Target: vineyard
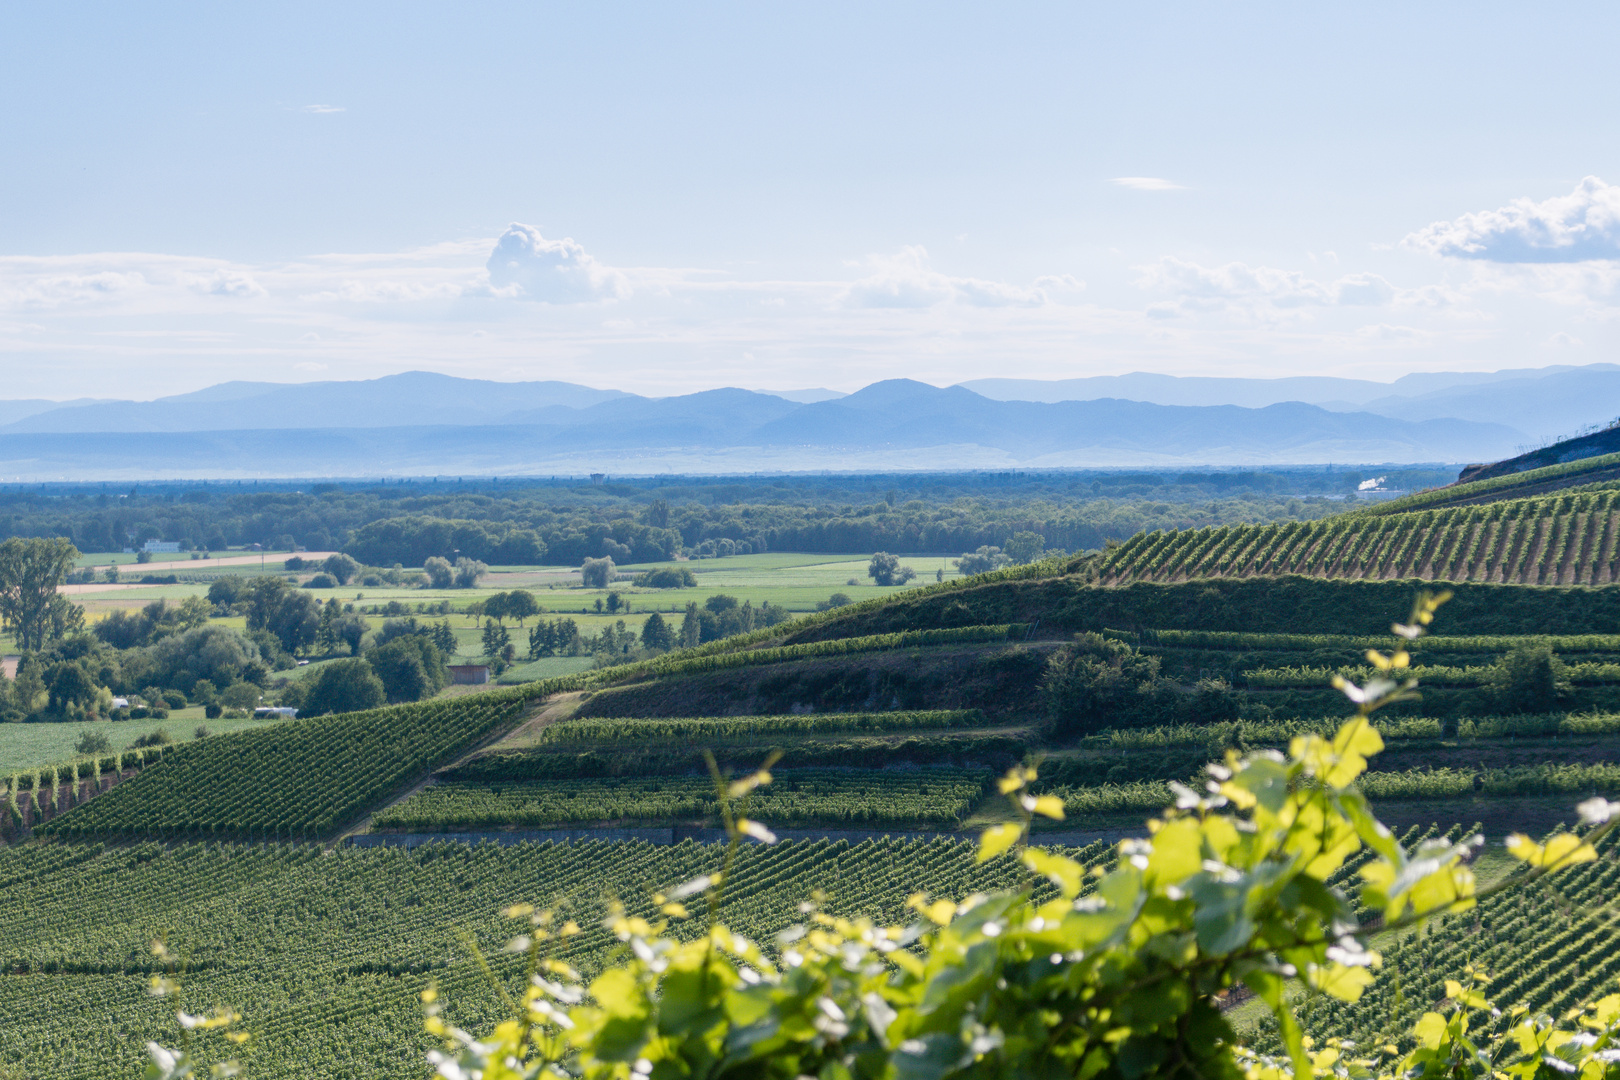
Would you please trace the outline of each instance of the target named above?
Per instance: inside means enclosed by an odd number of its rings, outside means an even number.
[[[525,708],[521,696],[492,693],[465,699],[452,699],[290,722],[181,745],[112,790],[37,828],[36,833],[74,838],[163,837],[314,838],[324,836],[433,767],[447,762],[480,738],[513,722]]]
[[[1351,514],[1317,521],[1270,525],[1242,525],[1139,534],[1106,554],[1099,570],[1104,580],[1113,583],[1132,581],[1175,582],[1198,578],[1271,576],[1289,574],[1332,578],[1467,581],[1554,585],[1605,584],[1620,580],[1620,503],[1620,491],[1606,490],[1385,515]]]
[[[467,782],[438,783],[373,817],[374,828],[427,831],[496,826],[534,827],[610,823],[719,822],[715,786],[709,777],[654,777],[630,779],[570,780],[495,785]],[[899,772],[801,769],[778,773],[774,783],[751,794],[738,809],[750,817],[778,826],[816,825],[861,828],[955,828],[976,806],[990,777],[986,772],[934,769]]]
[[[1444,917],[1397,942],[1379,943],[1385,963],[1375,982],[1355,1005],[1318,999],[1304,1003],[1300,1018],[1306,1029],[1362,1039],[1401,1032],[1444,994],[1444,981],[1471,963],[1490,977],[1483,989],[1489,998],[1504,1005],[1523,1003],[1533,1011],[1558,1015],[1576,1003],[1613,992],[1620,970],[1620,931],[1609,905],[1620,882],[1620,867],[1613,835],[1600,846],[1601,858],[1567,872],[1558,882],[1556,893],[1540,888],[1508,890],[1482,902],[1476,910]]]
[[[1620,477],[1620,454],[1610,453],[1469,482],[1419,492],[1368,508],[1361,512],[1372,515],[1390,514],[1537,494],[1554,489],[1567,489],[1575,485],[1585,489],[1602,489]]]
[[[1389,647],[1390,636],[1363,636],[1145,629],[1133,634],[1104,630],[1105,635],[1127,641],[1172,648],[1243,651],[1278,651],[1361,650]],[[1445,653],[1479,654],[1501,653],[1525,644],[1545,645],[1556,653],[1569,654],[1593,653],[1620,654],[1620,635],[1606,634],[1578,635],[1485,635],[1429,636],[1412,643],[1409,649],[1415,655]]]
[[[857,733],[873,734],[972,727],[985,724],[984,714],[976,710],[929,710],[876,713],[826,713],[773,716],[744,716],[644,719],[573,719],[554,724],[542,731],[538,744],[545,747],[642,745],[683,741],[713,745],[724,742],[769,740],[786,736],[809,736]]]
[[[425,1075],[418,992],[431,977],[458,1003],[452,1021],[473,1028],[492,1023],[500,1009],[466,943],[472,940],[495,958],[511,927],[498,911],[520,900],[555,906],[587,930],[569,943],[566,958],[590,974],[618,943],[598,923],[607,898],[619,897],[636,913],[652,916],[649,894],[717,869],[717,849],[688,843],[661,848],[635,843],[399,848],[340,848],[327,855],[310,846],[147,843],[133,846],[47,845],[0,852],[0,903],[9,914],[0,927],[1,1072],[89,1080],[140,1076],[143,1041],[173,1035],[173,1005],[149,997],[150,939],[161,934],[188,964],[185,1006],[196,1013],[226,1002],[241,1010],[252,1039],[242,1056],[248,1075],[263,1080],[370,1080]],[[1016,885],[1023,873],[1009,858],[977,865],[972,845],[957,841],[888,841],[857,843],[819,841],[744,848],[732,878],[725,919],[733,929],[773,949],[774,932],[803,918],[798,907],[814,889],[826,890],[829,911],[903,921],[905,898],[917,891],[952,897]],[[1109,844],[1070,853],[1093,865],[1112,856]]]

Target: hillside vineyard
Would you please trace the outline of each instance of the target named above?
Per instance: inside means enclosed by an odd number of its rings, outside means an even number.
[[[1207,577],[1242,577],[1286,574],[1355,579],[1411,579],[1556,585],[1605,584],[1620,580],[1620,492],[1604,491],[1377,516],[1350,515],[1318,521],[1265,526],[1244,525],[1140,534],[1107,553],[1098,571],[1110,583],[1133,581],[1175,582]]]

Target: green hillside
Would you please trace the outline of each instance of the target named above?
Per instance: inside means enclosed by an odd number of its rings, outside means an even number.
[[[1351,707],[1331,678],[1369,679],[1368,649],[1381,649],[1429,579],[1458,578],[1433,630],[1411,649],[1423,695],[1377,714],[1383,747],[1357,785],[1404,840],[1553,829],[1591,796],[1620,797],[1620,581],[1613,582],[1615,492],[1593,491],[1388,514],[1355,513],[1319,522],[1147,534],[1113,550],[930,584],[629,664],[378,710],[271,724],[155,751],[17,774],[8,787],[0,899],[15,916],[0,935],[0,996],[11,1020],[0,1034],[0,1069],[74,1077],[135,1076],[140,1042],[163,1034],[164,1012],[143,995],[155,935],[184,957],[196,1006],[230,1003],[248,1018],[250,1076],[406,1076],[423,1060],[416,994],[435,980],[470,1030],[488,1030],[500,1006],[471,946],[493,960],[496,984],[515,985],[498,909],[521,900],[554,906],[587,929],[565,952],[587,974],[607,963],[614,942],[599,920],[610,897],[650,918],[654,895],[717,868],[723,812],[709,766],[734,774],[773,760],[771,782],[746,794],[738,810],[785,836],[781,845],[744,847],[725,919],[773,954],[812,889],[826,890],[826,910],[903,922],[912,892],[957,898],[1025,880],[1009,857],[976,862],[970,838],[1014,813],[995,785],[1010,766],[1036,764],[1029,794],[1063,808],[1033,836],[1099,866],[1168,803],[1205,783],[1207,762],[1332,733]],[[1361,1004],[1303,1009],[1312,1032],[1370,1034],[1385,1016],[1400,1016],[1473,946],[1496,967],[1491,991],[1561,1008],[1615,981],[1605,963],[1571,970],[1570,956],[1615,954],[1620,928],[1611,921],[1545,915],[1505,892],[1472,923],[1442,920],[1420,939],[1393,941]],[[1610,856],[1568,883],[1574,897],[1598,896],[1613,885]],[[1257,1046],[1275,1046],[1265,1025],[1249,1027]],[[1360,881],[1347,869],[1334,880],[1353,896]]]

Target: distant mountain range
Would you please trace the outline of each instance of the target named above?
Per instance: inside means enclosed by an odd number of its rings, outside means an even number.
[[[289,385],[235,382],[152,402],[92,401],[36,411],[0,426],[0,481],[264,476],[353,477],[400,475],[549,475],[1061,467],[1152,465],[1170,467],[1301,463],[1470,462],[1501,458],[1528,439],[1522,427],[1497,420],[1428,415],[1447,392],[1481,395],[1474,408],[1494,407],[1487,391],[1514,386],[1521,406],[1537,397],[1517,384],[1585,379],[1573,393],[1618,401],[1620,369],[1604,367],[1439,386],[1415,376],[1398,402],[1413,415],[1397,416],[1290,400],[1269,402],[1261,380],[1200,380],[1202,399],[1247,395],[1250,404],[1161,402],[1108,397],[1050,401],[1019,400],[1051,385],[996,381],[992,397],[965,386],[940,388],[909,380],[886,380],[845,396],[818,389],[774,394],[731,387],[661,399],[558,382],[497,383],[415,372],[373,380]],[[1098,388],[1186,395],[1185,381],[1158,376],[1124,376],[1114,383],[1080,380]],[[1297,388],[1332,393],[1339,402],[1366,389],[1350,380],[1287,380]]]

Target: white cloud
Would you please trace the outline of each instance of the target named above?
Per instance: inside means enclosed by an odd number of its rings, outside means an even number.
[[[1397,289],[1379,275],[1367,273],[1349,274],[1333,282],[1321,282],[1294,271],[1234,262],[1217,267],[1206,267],[1168,255],[1147,266],[1138,268],[1138,285],[1150,290],[1175,293],[1185,305],[1197,308],[1220,308],[1236,303],[1260,303],[1279,308],[1343,306],[1371,306],[1387,304],[1397,297]]]
[[[345,107],[326,104],[312,104],[303,107],[302,111],[306,113],[315,114],[326,114],[341,113],[346,111]]]
[[[185,283],[193,291],[206,295],[239,298],[248,298],[266,295],[266,290],[249,274],[231,270],[221,269],[205,275],[190,274],[182,276]]]
[[[545,303],[564,304],[612,300],[628,296],[631,291],[627,277],[619,271],[601,265],[571,238],[548,241],[534,227],[513,222],[500,237],[487,262],[490,283],[499,295],[518,295]]]
[[[1580,338],[1563,331],[1559,331],[1549,336],[1547,344],[1559,347],[1579,347],[1584,345],[1584,341]]]
[[[143,288],[148,282],[140,272],[102,270],[77,273],[44,274],[23,276],[10,282],[0,284],[0,306],[29,309],[40,309],[105,300],[115,295]]]
[[[1134,190],[1145,191],[1162,191],[1185,190],[1184,186],[1164,178],[1154,177],[1117,177],[1110,180],[1114,184]]]
[[[1355,333],[1361,337],[1390,342],[1409,342],[1418,340],[1427,336],[1424,332],[1410,326],[1385,324],[1381,323],[1360,327]]]
[[[1588,176],[1567,196],[1554,197],[1538,203],[1522,198],[1502,208],[1469,214],[1448,222],[1436,222],[1404,238],[1402,246],[1440,256],[1508,263],[1560,263],[1620,259],[1620,187],[1608,185],[1596,177]]]
[[[931,268],[926,249],[920,246],[907,246],[895,255],[871,255],[865,262],[871,273],[849,284],[839,299],[844,306],[859,308],[926,308],[947,302],[976,307],[1039,306],[1048,301],[1047,293],[1040,287],[1027,288],[974,278],[952,277]],[[1049,279],[1064,282],[1071,291],[1084,286],[1074,278]]]

